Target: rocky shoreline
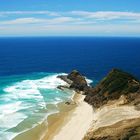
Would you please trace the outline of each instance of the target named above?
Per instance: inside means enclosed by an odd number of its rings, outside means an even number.
[[[134,140],[140,139],[140,106],[140,81],[136,78],[130,74],[117,69],[112,69],[109,73],[100,83],[94,87],[89,85],[87,82],[85,77],[76,70],[72,71],[69,75],[61,76],[57,77],[68,83],[69,86],[66,87],[62,86],[57,87],[62,90],[64,89],[62,88],[69,88],[74,90],[80,94],[84,94],[86,96],[85,97],[84,101],[90,104],[93,108],[97,110],[98,111],[94,114],[98,114],[104,112],[103,116],[108,114],[108,118],[99,115],[96,121],[96,123],[94,122],[92,127],[89,130],[83,139],[84,140],[125,140],[129,139]],[[102,125],[100,124],[98,128],[94,127],[99,120],[100,118],[101,119],[100,121],[105,123],[107,125]],[[133,120],[133,123],[128,124],[130,120]],[[106,122],[109,119],[111,119],[111,123]],[[128,112],[132,111],[132,115]],[[118,119],[115,119],[116,115]],[[126,117],[121,116],[122,114]],[[128,109],[126,112],[124,110]],[[114,118],[113,118],[110,116],[114,116]],[[117,133],[120,131],[122,133]],[[116,129],[117,131],[114,130]]]

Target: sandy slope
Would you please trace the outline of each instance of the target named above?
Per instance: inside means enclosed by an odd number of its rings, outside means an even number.
[[[111,106],[107,108],[107,107],[104,108],[99,111],[100,112],[94,113],[96,114],[95,117],[95,122],[92,129],[98,129],[98,128],[111,125],[123,120],[131,119],[140,117],[140,111],[135,110],[135,107],[133,106],[128,106],[112,107]]]
[[[127,104],[125,105],[119,105],[119,100],[117,101],[111,105],[106,105],[101,108],[96,110],[94,113],[94,118],[93,123],[90,129],[89,129],[87,134],[85,135],[84,140],[88,140],[91,138],[98,138],[112,136],[121,136],[123,133],[121,135],[121,132],[127,133],[123,130],[127,129],[126,130],[136,125],[137,120],[139,120],[140,116],[140,110],[136,109],[136,107],[132,105]],[[130,123],[129,121],[130,119]],[[133,120],[133,124],[132,122]],[[120,134],[118,134],[119,132]]]

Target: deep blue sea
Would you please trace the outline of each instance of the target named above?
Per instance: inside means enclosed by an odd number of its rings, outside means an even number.
[[[100,79],[109,71],[113,68],[119,68],[125,70],[134,74],[140,78],[140,38],[118,38],[112,37],[108,38],[94,37],[59,37],[33,38],[0,38],[0,76],[10,75],[25,74],[35,72],[69,72],[74,69],[77,69],[86,75],[90,77],[94,77],[95,78]]]
[[[58,90],[57,86],[61,84],[67,84],[56,77],[58,75],[63,73],[68,74],[71,70],[76,69],[83,73],[88,78],[92,80],[93,84],[98,82],[101,79],[113,68],[118,68],[131,73],[140,79],[140,38],[132,38],[98,37],[32,37],[27,38],[0,38],[0,140],[9,140],[19,134],[36,126],[36,124],[41,123],[48,115],[59,112],[57,104],[64,101],[70,100],[73,94],[71,91],[67,92]]]

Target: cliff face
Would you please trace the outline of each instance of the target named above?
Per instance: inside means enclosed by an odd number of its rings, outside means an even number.
[[[136,78],[131,75],[127,73],[117,69],[113,69],[98,85],[89,92],[90,91],[85,91],[86,96],[85,101],[92,105],[93,105],[93,107],[97,108],[107,103],[108,101],[118,99],[123,95],[126,97],[128,102],[132,102],[136,97],[140,95],[140,82]]]
[[[84,140],[140,140],[140,119],[138,118],[133,119],[123,120],[112,125],[104,127],[102,127],[94,131],[89,131],[85,136],[83,139]]]

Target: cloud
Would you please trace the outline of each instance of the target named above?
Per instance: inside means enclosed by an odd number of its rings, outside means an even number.
[[[12,17],[35,17],[39,16],[43,17],[47,16],[52,17],[73,17],[80,18],[84,20],[85,20],[89,23],[94,21],[91,20],[102,21],[117,20],[133,21],[131,20],[136,21],[134,20],[139,21],[140,19],[140,13],[138,12],[130,12],[114,11],[98,11],[94,12],[86,11],[69,11],[61,12],[49,11],[45,10],[47,11],[0,11],[0,16]],[[90,20],[91,21],[88,21],[86,20]]]
[[[101,20],[107,20],[122,19],[140,19],[140,13],[128,12],[124,12],[108,11],[100,11],[96,12],[80,11],[72,11],[71,14],[73,15],[82,17],[87,18]]]
[[[55,18],[46,20],[49,24],[54,24],[67,23],[75,22],[80,20],[80,18],[66,17],[57,17],[59,18]]]
[[[50,24],[59,24],[68,23],[76,21],[78,21],[81,19],[78,19],[70,17],[60,17],[48,19],[46,18],[39,18],[29,17],[27,18],[19,18],[12,20],[0,21],[0,25],[12,25],[23,24],[21,25],[28,24],[47,24],[45,25]]]
[[[1,29],[0,35],[7,36],[7,35],[9,36],[13,35],[18,36],[28,35],[26,36],[65,36],[86,36],[115,36],[119,35],[118,36],[122,35],[127,36],[136,36],[136,35],[140,36],[140,29],[138,25],[137,26],[125,25],[102,25],[104,26],[96,25],[95,26],[89,25],[91,26],[87,25],[49,25],[39,26],[35,25],[23,26],[18,25],[16,26],[9,26],[6,28],[2,30]]]
[[[45,10],[47,11],[0,11],[0,15],[3,16],[20,15],[18,16],[23,15],[41,15],[58,16],[77,16],[87,18],[91,18],[105,20],[120,19],[120,18],[131,19],[140,19],[140,13],[138,12],[129,12],[113,11],[98,11],[94,12],[86,11],[71,11],[61,12],[49,11]]]
[[[0,11],[0,15],[3,16],[16,15],[44,15],[55,16],[59,16],[61,15],[57,12],[51,11]]]
[[[18,18],[13,20],[1,21],[0,24],[2,25],[6,25],[19,24],[25,24],[38,23],[42,21],[41,19],[34,18],[30,17],[32,18]]]
[[[86,11],[68,11],[64,12],[42,11],[6,11],[4,12],[0,12],[0,15],[8,15],[5,17],[0,19],[0,35],[32,35],[113,35],[128,35],[126,34],[133,35],[139,35],[140,37],[140,13],[133,12],[129,12],[103,11],[92,12]]]

